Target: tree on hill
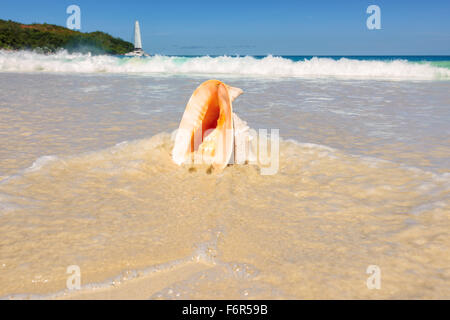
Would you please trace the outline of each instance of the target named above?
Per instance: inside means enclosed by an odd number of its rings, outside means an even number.
[[[60,49],[65,49],[71,52],[80,52],[85,53],[90,52],[94,54],[123,54],[132,51],[134,47],[132,43],[123,40],[119,38],[115,38],[108,34],[99,31],[90,33],[84,33],[68,29],[60,26],[48,24],[38,24],[36,23],[28,25],[21,24],[10,20],[6,21],[0,19],[0,49],[13,50],[37,50],[50,53],[55,52]]]

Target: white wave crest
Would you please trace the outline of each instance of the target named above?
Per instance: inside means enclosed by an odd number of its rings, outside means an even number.
[[[126,58],[106,55],[94,56],[87,54],[69,54],[64,50],[52,55],[47,55],[26,51],[0,51],[0,72],[42,72],[85,73],[116,73],[151,74],[155,73],[172,74],[186,74],[193,75],[197,74],[278,77],[336,77],[374,79],[408,79],[423,80],[450,79],[450,69],[433,66],[428,63],[416,63],[403,60],[384,61],[372,60],[356,60],[344,58],[337,60],[329,58],[314,58],[295,62],[286,58],[270,56],[260,59],[249,56],[243,57],[231,57],[227,56],[215,57],[174,57],[157,55],[147,58]]]

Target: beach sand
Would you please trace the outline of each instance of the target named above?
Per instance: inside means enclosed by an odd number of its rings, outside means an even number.
[[[71,74],[64,72],[1,72],[0,77],[0,268],[0,297],[8,299],[376,299],[450,299],[449,217],[450,145],[448,132],[450,91],[448,81],[351,78],[303,78],[224,75],[219,79],[246,92],[233,104],[236,113],[254,129],[280,129],[279,167],[274,175],[261,175],[264,164],[230,166],[220,173],[208,173],[206,167],[177,166],[171,161],[172,137],[192,91],[211,75],[118,74],[106,73]],[[81,271],[81,291],[69,291],[66,287],[67,267],[77,265]],[[368,267],[374,265],[381,269],[381,288],[372,290],[367,287]]]

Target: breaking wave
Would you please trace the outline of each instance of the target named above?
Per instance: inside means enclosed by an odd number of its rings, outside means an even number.
[[[153,74],[223,75],[277,77],[301,77],[305,78],[324,77],[340,77],[361,79],[438,80],[450,80],[450,69],[440,65],[434,65],[430,63],[420,63],[403,60],[382,61],[378,60],[358,60],[343,58],[337,60],[330,58],[320,58],[316,57],[299,61],[294,61],[283,57],[269,56],[260,59],[251,56],[239,57],[232,57],[228,56],[214,57],[207,56],[195,57],[154,56],[147,58],[129,58],[103,55],[95,56],[88,54],[70,54],[64,50],[52,55],[46,55],[28,51],[0,51],[0,72],[34,72],[79,73],[99,73],[140,74],[144,75]]]

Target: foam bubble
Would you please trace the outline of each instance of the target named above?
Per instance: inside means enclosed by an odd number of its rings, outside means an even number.
[[[26,173],[38,171],[39,170],[44,166],[49,163],[58,159],[58,157],[54,156],[43,156],[34,161],[33,163],[30,167],[25,170]]]

